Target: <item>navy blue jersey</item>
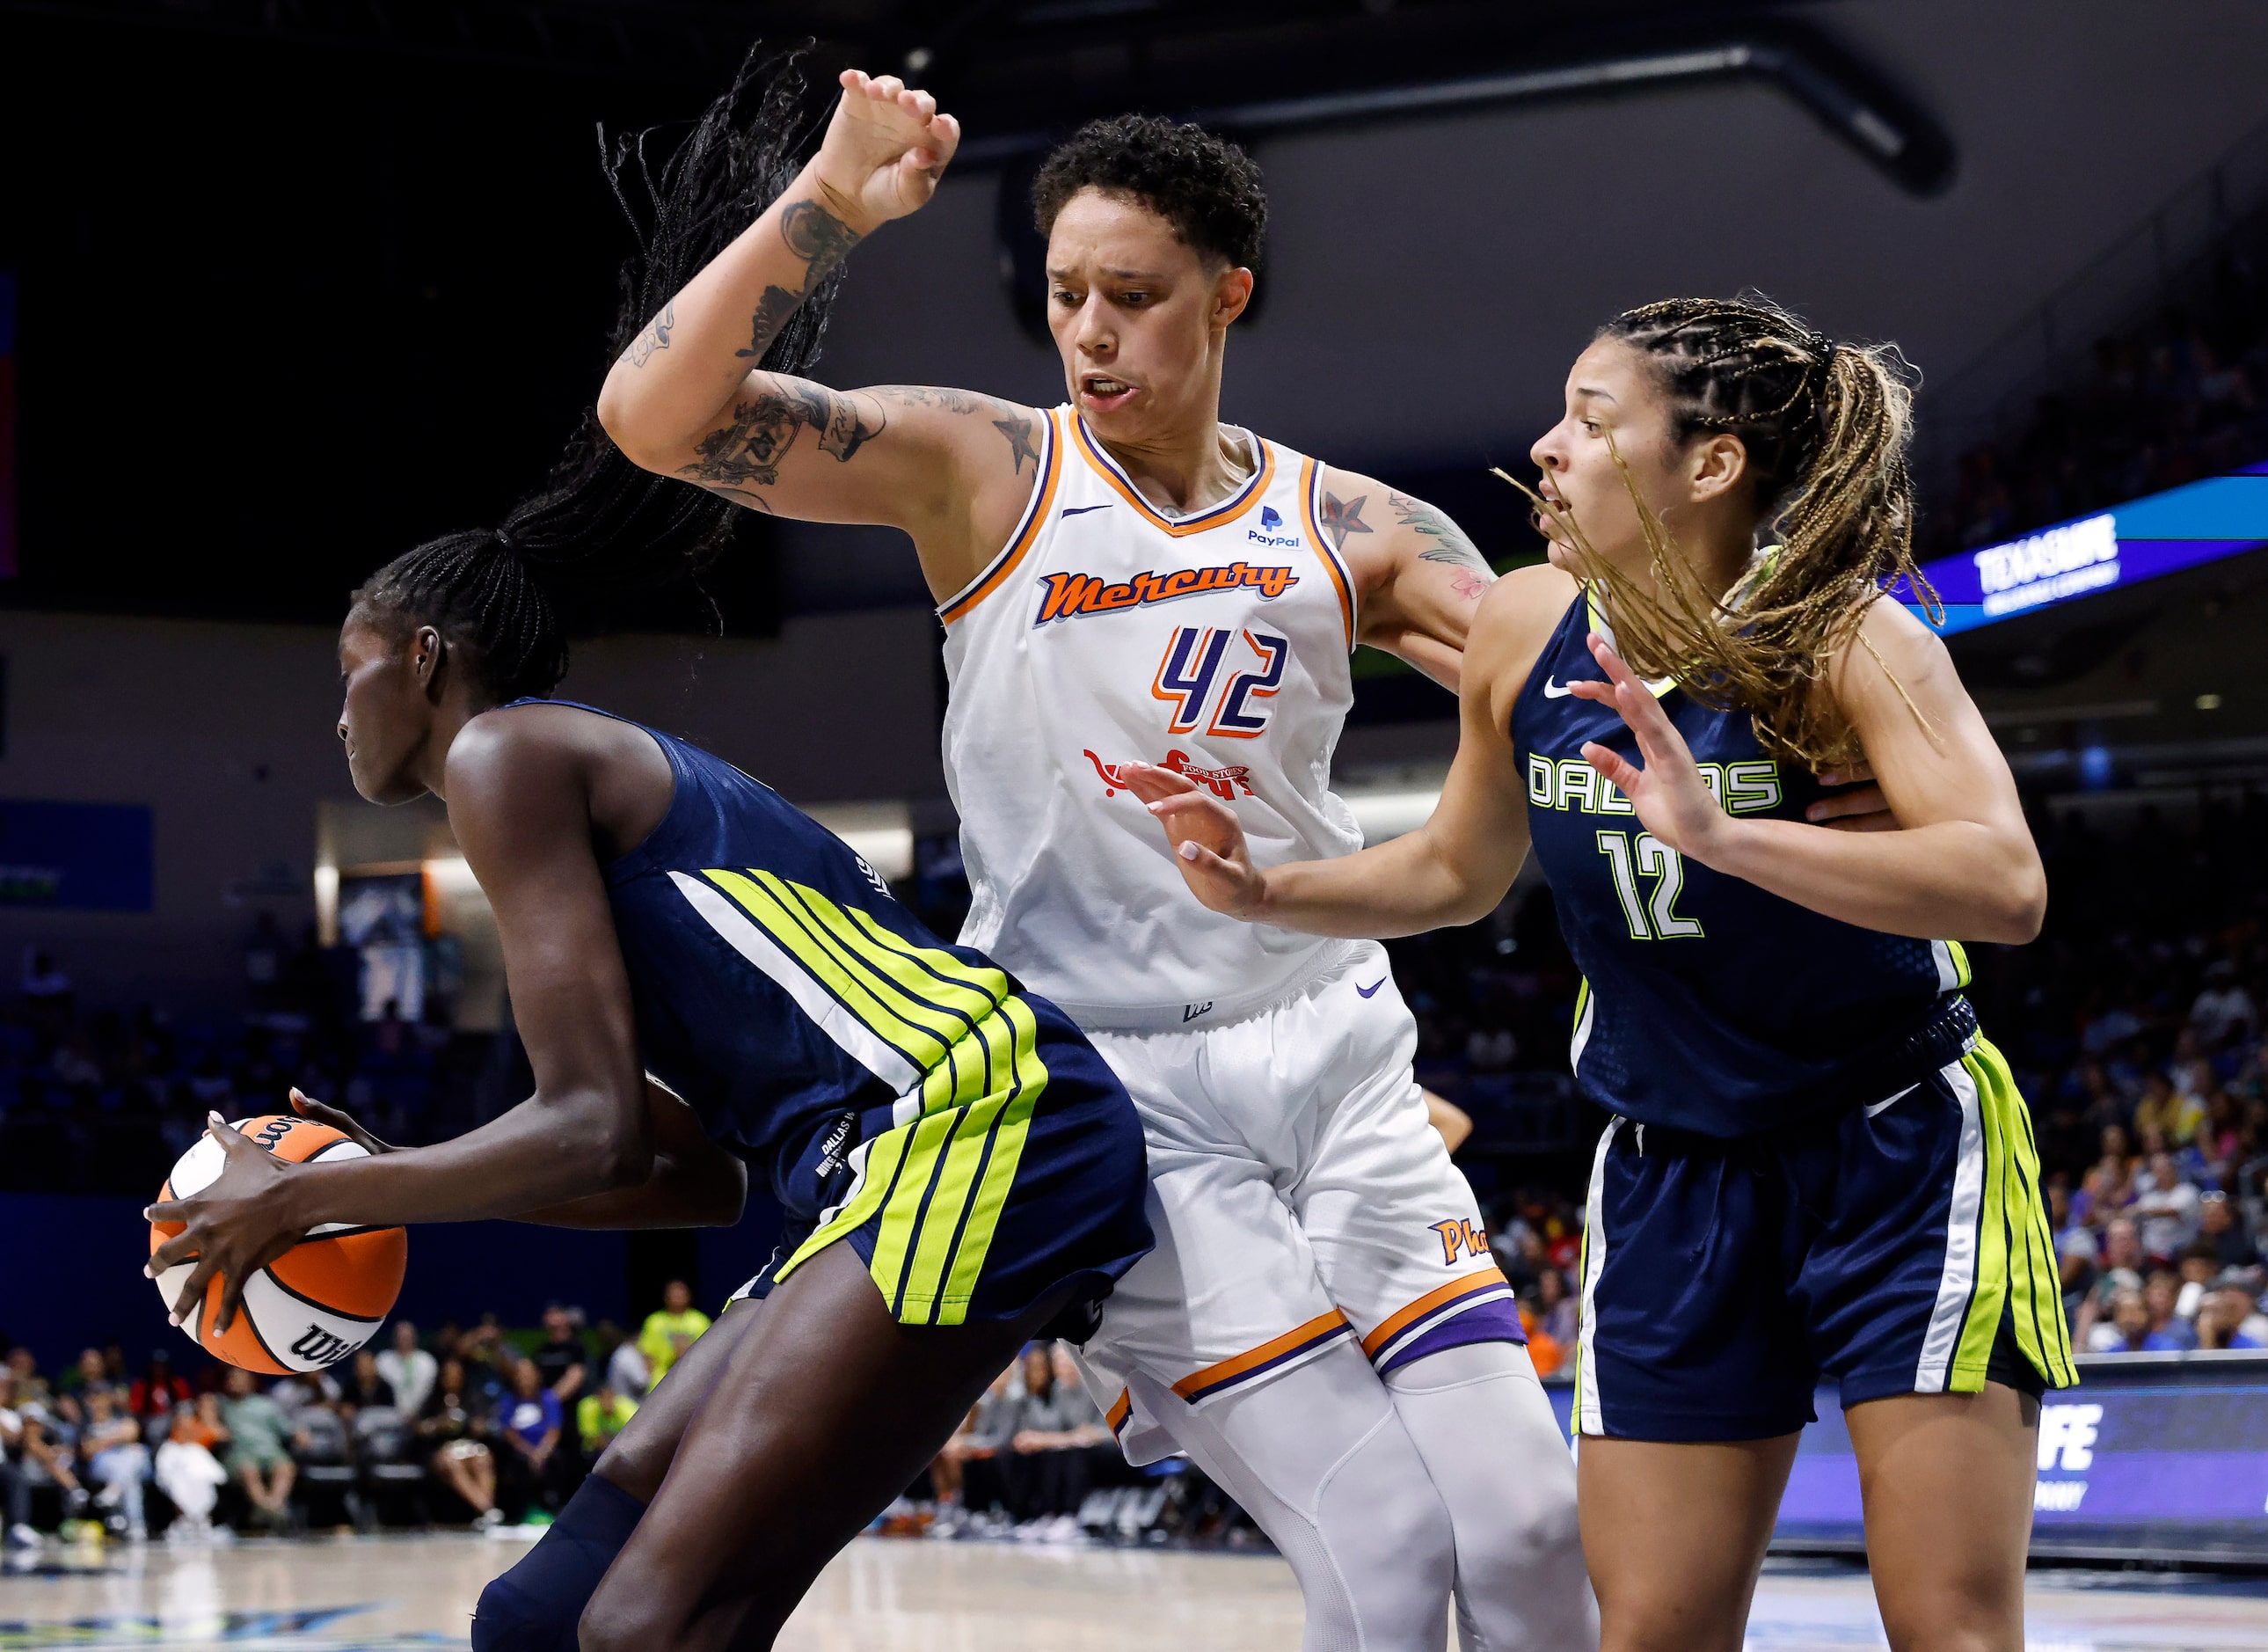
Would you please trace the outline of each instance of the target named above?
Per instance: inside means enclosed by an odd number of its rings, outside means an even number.
[[[1061,1017],[977,951],[943,943],[889,893],[885,881],[843,841],[764,785],[715,756],[663,733],[646,729],[669,759],[675,787],[667,815],[640,844],[602,867],[632,995],[640,1059],[649,1073],[690,1104],[711,1138],[746,1158],[783,1187],[800,1158],[839,1162],[846,1144],[992,1087],[1030,1059],[1032,1013],[1049,1027]]]
[[[1840,921],[1686,859],[1643,830],[1628,799],[1582,758],[1582,745],[1595,741],[1642,767],[1635,737],[1613,709],[1572,695],[1565,684],[1603,675],[1586,644],[1588,631],[1612,636],[1587,594],[1569,606],[1513,706],[1511,735],[1526,778],[1533,848],[1555,895],[1561,929],[1582,975],[1571,1050],[1577,1080],[1595,1101],[1635,1121],[1728,1138],[1764,1131],[1852,1104],[1874,1103],[1957,1058],[1977,1024],[1964,996],[1970,966],[1959,944],[1895,936]],[[1734,815],[1798,821],[1822,790],[1808,770],[1764,753],[1746,712],[1712,710],[1672,684],[1656,690],[1719,802]]]

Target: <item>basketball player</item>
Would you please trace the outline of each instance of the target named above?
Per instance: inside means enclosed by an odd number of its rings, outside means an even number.
[[[727,506],[644,476],[600,439],[583,446],[561,479],[494,530],[446,535],[386,565],[357,593],[339,644],[346,699],[338,726],[357,791],[375,802],[437,795],[495,912],[516,1021],[537,1080],[534,1096],[456,1140],[331,1164],[284,1165],[214,1117],[227,1168],[202,1196],[151,1207],[186,1229],[153,1253],[151,1273],[194,1257],[182,1302],[224,1278],[215,1333],[233,1320],[244,1278],[317,1227],[514,1217],[588,1226],[655,1226],[738,1215],[743,1159],[787,1210],[790,1238],[732,1318],[730,1360],[694,1387],[681,1449],[580,1623],[584,1648],[768,1646],[820,1568],[925,1466],[1000,1368],[1034,1335],[1086,1335],[1100,1299],[1149,1246],[1141,1127],[1123,1087],[1069,1020],[978,952],[931,936],[850,849],[758,782],[683,741],[548,697],[567,667],[567,649],[549,585],[596,577],[608,557],[655,561],[699,547],[730,516]]]
[[[1572,1469],[1525,1351],[1510,1292],[1410,1073],[1416,1029],[1381,950],[1194,914],[1147,816],[1115,766],[1123,756],[1169,760],[1236,800],[1271,857],[1344,853],[1360,844],[1350,812],[1327,789],[1329,756],[1351,701],[1350,649],[1369,640],[1452,682],[1466,626],[1491,571],[1451,522],[1422,504],[1219,422],[1225,337],[1248,299],[1265,208],[1256,168],[1235,148],[1197,129],[1137,117],[1096,123],[1052,157],[1036,188],[1070,404],[1039,410],[959,390],[898,387],[847,392],[749,367],[778,328],[865,235],[926,202],[959,135],[926,94],[852,71],[817,156],[771,207],[672,297],[609,376],[599,406],[610,434],[638,462],[770,513],[902,527],[939,602],[952,690],[944,741],[975,904],[963,939],[997,950],[1092,1036],[1137,1098],[1149,1147],[1157,1252],[1124,1278],[1084,1360],[1131,1460],[1185,1450],[1253,1514],[1300,1576],[1309,1648],[1438,1646],[1454,1589],[1469,1641],[1486,1647],[1581,1647],[1594,1635],[1574,1523]]]
[[[1534,446],[1550,564],[1510,575],[1483,602],[1466,654],[1461,750],[1428,825],[1359,855],[1287,865],[1252,852],[1236,812],[1166,768],[1121,770],[1165,822],[1191,889],[1215,911],[1326,936],[1397,935],[1477,918],[1501,900],[1533,842],[1584,978],[1572,1044],[1578,1080],[1615,1115],[1598,1144],[1587,1211],[1577,1397],[1583,1538],[1609,1648],[1734,1649],[1816,1383],[1836,1383],[1859,1462],[1869,1564],[1892,1647],[2019,1649],[2039,1395],[2076,1382],[2026,1107],[1962,992],[1970,970],[1959,940],[2029,941],[2044,911],[2045,881],[2007,767],[1935,636],[1883,591],[1917,575],[1910,550],[1909,395],[1887,351],[1836,343],[1762,303],[1676,300],[1625,313],[1602,329],[1567,380],[1565,417]],[[1863,837],[1802,830],[1817,771],[1865,751],[1901,829]]]

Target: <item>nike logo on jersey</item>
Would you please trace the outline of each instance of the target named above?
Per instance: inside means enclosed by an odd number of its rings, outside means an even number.
[[[1555,679],[1549,678],[1542,691],[1546,698],[1568,697],[1573,692],[1571,685],[1557,685]]]
[[[1042,576],[1039,581],[1046,594],[1034,626],[1091,614],[1113,612],[1213,592],[1252,588],[1265,601],[1274,601],[1300,582],[1290,566],[1256,566],[1239,560],[1225,566],[1175,569],[1163,574],[1146,570],[1119,584],[1088,574],[1061,571]]]
[[[1080,507],[1064,507],[1059,513],[1060,520],[1108,508],[1110,502],[1107,501],[1101,504]]]
[[[1386,977],[1381,978],[1366,988],[1358,984],[1357,990],[1359,996],[1366,999],[1373,997],[1385,983]]]

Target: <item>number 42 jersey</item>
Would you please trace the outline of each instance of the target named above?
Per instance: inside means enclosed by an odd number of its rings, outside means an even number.
[[[1354,587],[1322,528],[1321,464],[1228,426],[1225,436],[1246,445],[1251,476],[1227,500],[1178,519],[1153,508],[1070,406],[1048,412],[1038,476],[1023,521],[993,564],[940,608],[951,691],[943,749],[973,900],[962,941],[984,950],[1086,1027],[1134,1030],[1219,1023],[1287,996],[1352,944],[1226,918],[1203,908],[1186,889],[1159,822],[1125,786],[1117,765],[1137,760],[1178,769],[1235,809],[1257,865],[1346,854],[1362,844],[1350,809],[1329,790],[1329,762],[1351,702]]]
[[[1590,631],[1613,639],[1605,616],[1587,591],[1570,605],[1513,705],[1511,734],[1526,781],[1533,849],[1555,895],[1561,929],[1583,977],[1576,1005],[1571,1057],[1579,1084],[1595,1100],[1631,1120],[1725,1138],[1769,1130],[1851,1105],[1876,1103],[1960,1058],[1977,1023],[1964,995],[1970,964],[1959,943],[1902,937],[1845,923],[1689,860],[1644,830],[1629,800],[1582,758],[1582,745],[1594,741],[1642,766],[1634,735],[1613,709],[1572,695],[1567,684],[1602,675],[1586,643]],[[1671,683],[1654,688],[1719,802],[1734,815],[1799,821],[1822,789],[1803,767],[1766,755],[1744,710],[1713,711]]]

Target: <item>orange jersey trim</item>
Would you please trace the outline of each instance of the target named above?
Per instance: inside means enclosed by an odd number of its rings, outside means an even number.
[[[1224,525],[1241,515],[1260,500],[1273,479],[1277,465],[1272,446],[1256,436],[1253,439],[1262,455],[1259,468],[1239,494],[1202,514],[1176,522],[1165,517],[1145,499],[1097,443],[1081,417],[1074,410],[1071,416],[1080,451],[1089,466],[1123,499],[1152,524],[1177,539]]]
[[[1355,611],[1350,577],[1322,531],[1318,507],[1322,468],[1318,461],[1309,458],[1303,461],[1301,479],[1302,503],[1310,537],[1331,579],[1340,602],[1350,652],[1356,645]]]
[[[1122,1433],[1130,1415],[1130,1392],[1123,1388],[1119,1395],[1110,1406],[1107,1413],[1107,1423],[1114,1435]]]
[[[1186,1401],[1194,1401],[1206,1391],[1227,1385],[1241,1376],[1329,1339],[1348,1328],[1344,1315],[1336,1308],[1263,1345],[1202,1369],[1172,1385],[1174,1393]]]
[[[1032,501],[1011,541],[986,571],[960,594],[937,610],[940,620],[949,625],[973,610],[1006,579],[1034,544],[1046,523],[1061,476],[1059,431],[1052,410],[1040,409],[1047,424],[1046,450],[1042,461],[1042,473],[1035,483]]]
[[[1415,1322],[1466,1295],[1499,1287],[1510,1288],[1500,1268],[1492,1265],[1486,1269],[1459,1278],[1417,1299],[1384,1320],[1361,1344],[1366,1355],[1374,1357],[1380,1349]]]

